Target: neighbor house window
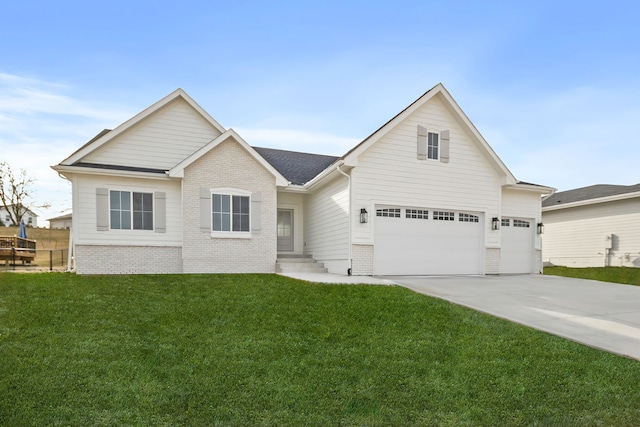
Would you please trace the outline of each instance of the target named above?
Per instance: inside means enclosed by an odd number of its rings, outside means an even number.
[[[245,196],[226,194],[218,194],[214,193],[212,196],[212,230],[215,232],[250,232],[250,196]]]
[[[124,230],[153,230],[153,193],[148,193],[111,190],[109,195],[110,207],[110,228]]]
[[[428,134],[427,147],[427,159],[433,159],[438,160],[439,136],[437,133],[433,133],[429,132]]]

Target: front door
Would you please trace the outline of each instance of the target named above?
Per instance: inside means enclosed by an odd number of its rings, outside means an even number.
[[[277,216],[277,251],[294,251],[294,241],[293,218],[293,209],[278,209]]]

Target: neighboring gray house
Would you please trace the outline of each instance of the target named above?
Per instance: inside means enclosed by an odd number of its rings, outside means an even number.
[[[553,192],[552,188],[521,182],[514,177],[442,85],[438,84],[341,157],[253,147],[232,129],[225,129],[180,88],[111,131],[105,130],[53,168],[73,183],[73,250],[78,274],[146,273],[275,272],[294,256],[310,256],[333,273],[361,275],[421,274],[484,274],[541,272],[542,265],[540,239],[535,225],[541,221],[541,196]]]
[[[601,184],[556,193],[543,200],[542,212],[545,229],[543,240],[543,260],[551,264],[574,267],[590,267],[617,266],[640,267],[640,184],[626,186]]]
[[[60,216],[49,219],[49,227],[52,229],[70,229],[72,225],[72,214],[71,213]]]

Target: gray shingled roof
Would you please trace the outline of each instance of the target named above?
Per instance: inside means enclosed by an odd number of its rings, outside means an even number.
[[[618,185],[600,184],[571,190],[558,192],[543,200],[542,205],[544,207],[554,206],[571,203],[630,193],[636,192],[640,192],[640,184],[626,186]]]
[[[257,147],[253,147],[259,154],[289,181],[293,184],[302,185],[307,183],[333,163],[337,161],[340,157],[297,152]]]

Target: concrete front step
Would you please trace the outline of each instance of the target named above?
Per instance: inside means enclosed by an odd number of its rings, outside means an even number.
[[[325,268],[323,263],[316,262],[311,256],[305,255],[279,255],[276,264],[276,272],[280,273],[295,272],[322,273],[329,271]]]

